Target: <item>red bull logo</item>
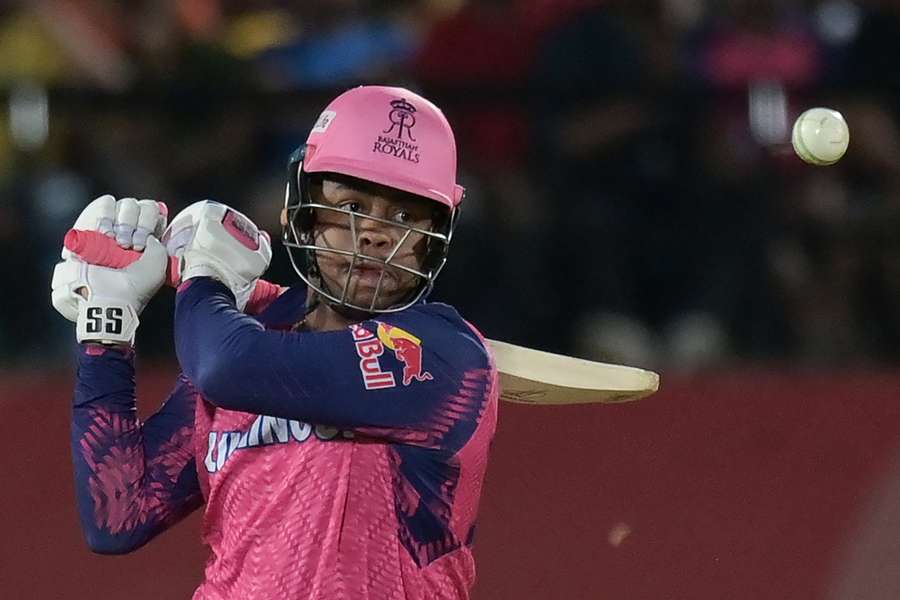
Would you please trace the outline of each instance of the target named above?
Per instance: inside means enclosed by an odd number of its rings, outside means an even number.
[[[403,364],[402,382],[404,386],[410,385],[414,380],[419,382],[433,380],[432,375],[423,369],[423,360],[422,343],[420,339],[403,329],[380,322],[377,329],[378,338],[384,346],[393,352],[397,360]]]
[[[396,385],[393,373],[382,369],[378,359],[384,353],[384,346],[378,338],[360,325],[355,324],[350,327],[359,361],[359,366],[366,390],[392,388]]]

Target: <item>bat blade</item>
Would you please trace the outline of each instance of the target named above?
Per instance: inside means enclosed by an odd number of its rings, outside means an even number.
[[[651,371],[633,367],[597,362],[540,351],[494,340],[487,340],[495,356],[500,379],[502,400],[519,403],[541,405],[555,405],[629,402],[649,396],[658,390],[659,375]]]

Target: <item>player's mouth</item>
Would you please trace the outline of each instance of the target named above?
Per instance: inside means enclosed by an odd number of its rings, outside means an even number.
[[[391,269],[382,266],[366,265],[357,265],[352,268],[351,274],[358,284],[356,285],[374,288],[378,286],[380,281],[383,288],[387,286],[392,286],[396,284],[397,278],[395,274],[391,272]]]

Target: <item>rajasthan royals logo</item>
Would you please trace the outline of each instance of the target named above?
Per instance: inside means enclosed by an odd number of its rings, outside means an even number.
[[[404,99],[399,99],[390,102],[392,109],[389,114],[389,118],[391,125],[382,133],[393,133],[396,129],[396,135],[397,139],[403,139],[404,132],[409,140],[416,141],[411,132],[412,127],[416,124],[415,114],[416,110],[414,106]]]
[[[389,114],[390,126],[381,133],[394,135],[379,135],[373,144],[372,152],[389,155],[417,165],[420,161],[419,145],[415,144],[416,140],[412,134],[412,129],[416,123],[416,108],[405,99],[398,99],[390,102],[392,108]]]

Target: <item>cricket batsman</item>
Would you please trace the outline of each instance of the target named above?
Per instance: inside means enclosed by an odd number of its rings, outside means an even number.
[[[291,157],[283,221],[283,242],[303,283],[285,289],[260,279],[272,258],[269,238],[241,213],[213,201],[195,203],[167,223],[165,206],[154,201],[102,196],[87,206],[69,233],[52,281],[52,305],[75,324],[79,345],[72,428],[72,451],[81,524],[89,547],[97,553],[120,554],[137,549],[203,505],[203,538],[211,552],[195,600],[276,599],[468,599],[475,577],[472,545],[482,484],[497,417],[497,369],[481,335],[450,306],[425,300],[446,259],[464,190],[456,182],[456,149],[453,133],[441,110],[424,98],[403,88],[364,86],[342,93],[323,110],[304,145]],[[177,286],[174,340],[182,374],[160,409],[143,423],[135,417],[135,335],[141,310],[167,279]]]

